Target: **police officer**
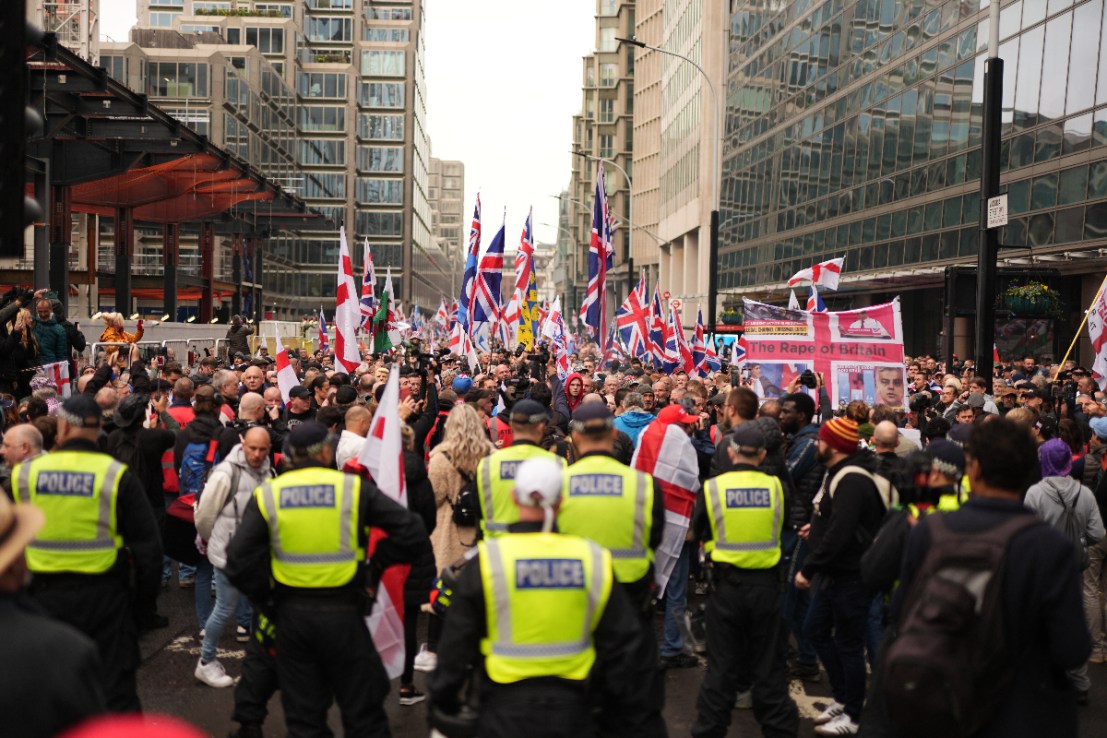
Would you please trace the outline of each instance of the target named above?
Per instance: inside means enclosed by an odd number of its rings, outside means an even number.
[[[508,525],[509,532],[478,544],[476,556],[460,571],[438,650],[438,667],[427,680],[432,701],[431,723],[448,735],[463,702],[459,696],[474,665],[481,702],[475,733],[485,738],[528,736],[534,738],[573,736],[588,737],[596,734],[589,703],[601,703],[626,735],[665,735],[641,729],[639,716],[648,711],[640,687],[642,675],[652,669],[653,655],[641,646],[643,634],[636,615],[621,588],[614,584],[611,553],[584,538],[555,532],[553,523],[561,500],[563,466],[548,458],[534,458],[521,463],[513,480],[518,521]]]
[[[714,562],[715,586],[706,611],[708,669],[697,700],[698,717],[692,728],[692,736],[718,738],[727,734],[738,689],[733,675],[743,672],[752,674],[753,710],[765,736],[796,736],[798,728],[798,711],[789,694],[784,648],[785,642],[779,604],[782,583],[780,539],[785,516],[783,491],[778,479],[756,469],[766,455],[764,435],[755,424],[741,424],[728,436],[733,469],[708,481],[697,502],[693,528]],[[745,648],[734,648],[743,641]]]
[[[540,447],[548,422],[548,411],[535,400],[523,399],[514,404],[508,416],[514,440],[509,447],[497,451],[479,462],[477,470],[477,483],[481,517],[481,526],[485,537],[492,537],[506,533],[509,524],[518,521],[518,512],[514,503],[513,492],[515,474],[519,464],[528,459],[538,457],[550,459],[562,463],[558,457]]]
[[[32,503],[46,514],[46,523],[26,551],[27,564],[34,577],[29,591],[49,614],[83,632],[96,643],[103,666],[103,684],[109,711],[140,711],[135,681],[139,658],[137,618],[132,603],[152,600],[158,591],[162,552],[154,516],[139,478],[125,466],[99,450],[98,439],[101,429],[101,409],[89,395],[80,394],[67,399],[58,410],[57,450],[16,465],[12,477],[14,500]]]
[[[393,564],[413,562],[429,542],[420,520],[365,481],[334,469],[335,442],[325,427],[313,420],[295,426],[286,442],[292,470],[258,487],[228,548],[226,574],[235,586],[248,595],[275,622],[277,667],[287,731],[290,736],[330,735],[326,713],[333,700],[339,704],[346,735],[389,736],[388,720],[381,705],[389,689],[388,679],[363,619],[372,604],[382,571]],[[371,561],[365,562],[368,527],[379,527],[389,534],[377,546]]]

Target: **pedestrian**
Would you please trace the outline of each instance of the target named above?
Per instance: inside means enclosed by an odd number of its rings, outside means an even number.
[[[13,498],[18,502],[31,502],[42,509],[48,521],[27,551],[27,566],[34,575],[29,592],[50,615],[76,628],[96,642],[103,665],[103,686],[110,711],[140,711],[134,676],[139,663],[137,619],[132,605],[157,590],[161,559],[161,548],[154,518],[139,479],[123,465],[98,449],[102,420],[99,406],[85,394],[68,398],[58,410],[58,449],[22,463],[13,470]]]
[[[603,705],[606,719],[623,728],[614,735],[664,736],[664,724],[644,730],[639,715],[650,710],[640,689],[642,674],[652,669],[651,656],[643,663],[643,633],[633,606],[614,581],[611,553],[587,539],[553,530],[563,491],[563,466],[548,458],[532,458],[521,464],[514,479],[517,518],[505,534],[479,544],[477,555],[460,570],[440,646],[439,666],[428,681],[432,699],[431,726],[459,722],[462,689],[473,674],[481,697],[474,733],[486,738],[526,737],[596,736],[592,705]],[[604,674],[602,679],[588,681],[593,673]]]
[[[59,323],[55,317],[50,301],[44,298],[40,298],[35,301],[35,309],[34,332],[38,348],[38,358],[41,363],[46,364],[70,360],[68,341],[65,330]]]
[[[0,672],[0,733],[9,738],[50,738],[106,710],[101,667],[95,643],[71,626],[49,617],[23,590],[30,575],[24,550],[46,523],[45,514],[37,507],[28,503],[13,504],[5,494],[0,494],[0,628],[7,636],[0,640],[0,662],[5,666]]]
[[[4,332],[0,345],[0,388],[18,398],[27,397],[32,393],[30,382],[40,361],[40,352],[33,318],[29,310],[23,309],[10,310],[18,307],[17,303],[13,303],[4,310],[14,314],[10,322],[0,317],[0,331]]]
[[[858,425],[852,419],[841,417],[824,422],[818,432],[818,461],[828,470],[823,485],[813,502],[815,516],[799,533],[808,539],[810,553],[793,579],[798,589],[812,589],[813,594],[804,625],[805,633],[814,647],[830,681],[833,701],[816,719],[816,733],[822,735],[849,735],[857,733],[865,696],[866,672],[864,654],[868,616],[873,598],[860,579],[860,559],[878,530],[886,510],[878,485],[879,478],[863,465],[873,460],[867,450],[859,451]]]
[[[99,338],[99,342],[118,344],[122,343],[133,344],[141,341],[144,334],[144,320],[138,320],[135,333],[127,333],[124,328],[124,316],[117,312],[109,312],[101,315],[101,319],[106,325]],[[125,359],[129,352],[129,347],[122,352],[118,345],[104,346],[104,355],[109,364],[120,364]],[[62,331],[64,337],[64,329],[58,326]]]
[[[271,619],[278,625],[277,667],[288,736],[328,735],[327,709],[337,701],[346,735],[387,736],[390,732],[382,704],[390,685],[364,619],[371,610],[382,572],[391,565],[415,561],[427,539],[420,519],[379,492],[373,484],[334,469],[334,442],[322,425],[309,421],[291,430],[286,442],[292,470],[256,489],[243,514],[242,521],[227,550],[226,578],[255,603],[274,602]],[[364,561],[369,526],[386,531],[369,562]]]
[[[249,337],[253,332],[252,326],[244,321],[241,315],[232,315],[230,324],[226,336],[226,356],[228,361],[237,354],[250,355],[249,342]]]
[[[237,624],[236,635],[242,643],[248,638],[249,610],[238,591],[225,575],[227,548],[239,526],[255,488],[274,475],[270,465],[271,440],[268,430],[262,427],[255,427],[246,431],[240,444],[235,446],[224,460],[213,468],[200,498],[196,513],[196,525],[199,536],[207,542],[207,557],[213,568],[216,597],[214,606],[204,626],[201,653],[193,674],[198,680],[212,687],[228,687],[235,683],[216,656],[219,640],[227,624],[235,617]]]
[[[697,538],[703,541],[712,561],[715,587],[708,600],[706,619],[708,669],[697,700],[697,717],[691,731],[694,737],[721,738],[727,734],[739,686],[733,675],[748,672],[752,678],[751,692],[754,714],[765,736],[796,736],[798,728],[798,710],[789,695],[784,626],[780,615],[781,547],[785,499],[780,480],[757,469],[766,456],[764,433],[755,423],[743,423],[726,437],[732,470],[708,481],[697,502],[694,525]]]

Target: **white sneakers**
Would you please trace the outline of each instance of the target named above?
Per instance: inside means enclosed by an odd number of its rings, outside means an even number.
[[[249,642],[249,633],[248,629],[242,626],[236,626],[236,641],[242,643]]]
[[[223,666],[216,658],[205,665],[202,660],[198,660],[194,674],[197,680],[212,687],[221,688],[229,687],[235,685],[235,681],[231,676],[227,675]]]
[[[422,643],[419,651],[414,660],[414,669],[423,672],[433,672],[437,665],[437,655],[427,650],[427,643]]]
[[[829,721],[815,727],[815,733],[819,735],[832,736],[843,736],[856,735],[859,731],[859,724],[843,712]]]
[[[817,726],[826,724],[844,713],[844,705],[835,701],[831,701],[829,705],[815,718],[813,722]]]

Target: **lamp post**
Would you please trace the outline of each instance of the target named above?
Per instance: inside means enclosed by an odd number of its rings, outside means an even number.
[[[700,65],[688,57],[667,49],[642,42],[632,35],[628,38],[616,38],[617,41],[682,59],[696,68],[704,78],[711,93],[714,107],[713,126],[713,139],[712,210],[710,214],[709,265],[708,276],[708,330],[713,333],[715,329],[717,313],[718,279],[719,225],[720,147],[719,123],[720,117],[719,99],[714,85],[710,77]]]
[[[622,174],[627,184],[628,199],[627,210],[627,217],[626,246],[624,260],[627,266],[628,282],[628,296],[635,286],[635,279],[631,246],[631,239],[633,220],[632,198],[633,188],[632,179],[625,169],[612,159],[594,156],[579,150],[573,150],[571,154],[596,162],[610,164]]]
[[[998,250],[998,228],[988,228],[988,199],[999,195],[1000,177],[1000,144],[1004,62],[998,56],[1000,2],[993,2],[990,8],[990,15],[988,55],[985,66],[982,135],[982,168],[980,188],[980,220],[981,240],[978,254],[975,340],[975,357],[979,375],[990,381],[993,375],[993,351],[995,336],[995,308],[994,303]]]

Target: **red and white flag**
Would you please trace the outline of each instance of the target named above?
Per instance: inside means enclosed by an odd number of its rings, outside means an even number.
[[[291,365],[289,356],[278,334],[275,338],[275,358],[277,370],[277,379],[283,402],[287,404],[289,402],[291,389],[300,384],[296,374]]]
[[[65,398],[71,397],[71,387],[69,371],[69,362],[65,361],[42,364],[41,368],[46,377],[51,380],[56,389],[58,396]]]
[[[406,508],[408,504],[402,447],[401,420],[399,414],[399,371],[395,368],[391,371],[379,405],[373,416],[372,424],[358,457],[358,462],[367,469],[379,490],[384,494]],[[404,663],[403,604],[403,588],[410,566],[391,566],[384,571],[378,588],[376,605],[366,621],[377,651],[390,680],[402,675]],[[370,558],[376,545],[386,534],[381,529],[373,528],[370,533],[369,552]]]
[[[1101,390],[1107,387],[1107,291],[1102,287],[1088,315],[1087,327],[1095,358],[1092,365],[1092,374]]]
[[[838,289],[841,272],[844,264],[844,257],[818,263],[812,267],[800,270],[788,281],[789,287],[795,287],[801,285],[812,285],[821,286],[833,291]]]
[[[361,357],[357,344],[355,334],[360,322],[360,311],[358,293],[354,279],[351,257],[343,225],[340,229],[340,257],[338,263],[335,320],[335,359],[347,373],[352,373],[361,362]]]
[[[663,593],[684,544],[686,533],[691,521],[697,492],[700,486],[697,456],[688,436],[677,424],[656,420],[648,425],[641,434],[631,464],[633,468],[650,474],[658,481],[663,493],[665,512],[665,526],[661,543],[655,553],[655,579],[659,594]]]

